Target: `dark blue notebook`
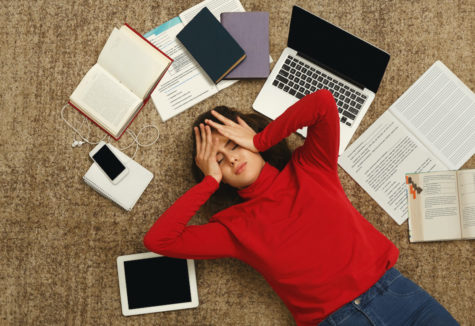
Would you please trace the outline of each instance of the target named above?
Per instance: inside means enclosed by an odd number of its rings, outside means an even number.
[[[177,37],[212,80],[217,83],[241,62],[246,56],[245,52],[229,33],[213,15],[206,6],[181,30]]]

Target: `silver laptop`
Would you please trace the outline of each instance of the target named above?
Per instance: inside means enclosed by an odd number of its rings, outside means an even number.
[[[319,89],[327,89],[331,91],[336,101],[340,117],[340,142],[339,153],[341,154],[347,146],[374,98],[383,76],[390,57],[387,53],[353,35],[297,6],[293,6],[287,46],[284,50],[253,104],[253,108],[257,111],[272,119],[276,118],[302,97]],[[306,137],[306,128],[297,130],[301,134]]]

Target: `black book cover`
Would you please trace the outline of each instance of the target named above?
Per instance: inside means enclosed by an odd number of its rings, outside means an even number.
[[[181,30],[177,37],[214,82],[217,83],[241,62],[246,56],[244,51],[229,33],[213,15],[206,6]]]

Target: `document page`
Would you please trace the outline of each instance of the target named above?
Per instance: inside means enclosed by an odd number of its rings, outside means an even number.
[[[400,226],[408,217],[406,188],[405,183],[405,174],[439,170],[447,170],[446,166],[436,158],[394,117],[390,111],[386,111],[383,115],[360,136],[339,158],[339,164]]]
[[[127,27],[124,26],[119,30],[115,28],[109,38],[98,59],[98,63],[139,97],[144,99],[156,82],[170,61],[158,51],[151,46]]]
[[[214,83],[210,80],[202,69],[184,47],[177,39],[176,35],[185,27],[178,16],[170,20],[144,35],[148,40],[173,59],[174,61],[152,94],[152,99],[162,120],[165,121],[178,114],[214,94],[218,91]]]
[[[470,170],[462,170],[458,171],[458,181],[459,191],[460,205],[462,221],[462,238],[475,238],[475,169]]]
[[[458,170],[475,152],[475,94],[461,81],[441,62],[437,61],[389,108],[396,117],[436,156],[451,170]]]
[[[441,171],[412,175],[408,175],[409,181],[409,186],[417,190],[412,193],[409,192],[409,207],[411,214],[410,219],[411,241],[432,241],[461,239],[461,230],[456,171]],[[417,212],[412,208],[418,207]]]
[[[118,82],[114,77],[100,66],[96,64],[87,73],[73,93],[70,98],[73,103],[88,114],[97,121],[100,125],[114,134],[118,133],[125,123],[142,103],[142,100],[123,85]]]

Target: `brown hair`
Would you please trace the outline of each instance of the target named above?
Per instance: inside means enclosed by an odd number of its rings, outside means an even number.
[[[218,106],[213,109],[222,115],[236,122],[238,116],[244,120],[248,125],[258,133],[264,129],[270,121],[270,119],[256,113],[244,114],[239,113],[234,109],[224,106]],[[277,144],[266,151],[260,153],[263,158],[266,162],[280,170],[282,170],[290,160],[291,156],[291,152],[285,139],[284,139]],[[213,196],[220,199],[224,199],[224,197],[232,197],[237,201],[239,197],[238,197],[236,189],[226,184],[221,183],[220,187]],[[203,179],[204,175],[195,163],[196,151],[196,141],[194,132],[192,128],[193,147],[192,166],[192,173],[194,178],[197,183]],[[211,109],[197,117],[192,127],[198,126],[207,119],[220,123],[222,123],[211,114]]]

